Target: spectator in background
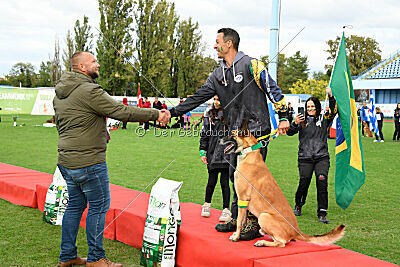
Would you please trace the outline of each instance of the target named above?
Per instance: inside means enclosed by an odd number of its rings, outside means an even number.
[[[179,120],[180,128],[184,128],[184,117],[182,116],[178,116]],[[180,101],[178,105],[182,103],[183,103],[184,100],[183,97],[180,97]]]
[[[123,98],[123,102],[122,102],[125,106],[129,106],[128,103],[127,98]],[[122,127],[123,131],[125,129],[128,129],[126,128],[127,126],[127,121],[123,121],[123,125]]]
[[[151,108],[151,102],[147,99],[149,98],[145,97],[144,100],[143,108]],[[144,124],[144,130],[149,131],[149,123],[147,120]]]
[[[184,119],[184,129],[186,130],[190,130],[190,117],[192,117],[192,115],[190,111],[188,112],[183,115]]]
[[[361,108],[361,112],[362,130],[362,134],[365,138],[365,133],[366,135],[364,128],[369,129],[369,107],[368,109],[366,101],[363,101],[363,106]]]
[[[168,110],[167,105],[166,106],[165,101],[163,101],[162,106],[163,109]]]
[[[288,103],[287,112],[287,117],[290,124],[292,122],[294,113],[295,113],[293,108],[290,102]]]
[[[223,118],[222,109],[218,96],[214,96],[214,101],[213,108],[208,111],[207,117],[205,117],[201,133],[200,144],[200,156],[203,163],[207,165],[208,175],[208,182],[206,187],[205,202],[202,207],[201,216],[206,217],[210,217],[210,211],[212,196],[220,173],[220,183],[222,191],[223,203],[223,210],[219,219],[219,221],[227,222],[227,221],[231,220],[231,213],[229,210],[230,195],[229,180],[229,155],[224,153],[224,146],[218,142],[224,137],[224,133],[228,131]]]
[[[397,106],[394,111],[394,115],[395,129],[393,136],[393,141],[399,141],[400,137],[400,103],[398,103]]]
[[[384,139],[382,131],[384,115],[379,107],[376,107],[376,118],[378,126],[378,130],[379,136],[375,133],[376,140],[373,141],[375,142],[384,142]],[[380,141],[379,139],[380,137]]]
[[[162,105],[160,101],[158,101],[158,97],[155,97],[155,101],[153,103],[153,108],[158,109],[156,110],[161,110],[163,109]],[[154,128],[158,127],[157,126],[157,125],[156,121],[154,121]],[[161,126],[159,125],[158,125],[159,128]]]

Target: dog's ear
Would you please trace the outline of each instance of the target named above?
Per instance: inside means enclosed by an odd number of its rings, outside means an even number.
[[[248,129],[247,125],[247,121],[244,119],[243,119],[240,131],[239,132],[239,136],[250,136],[250,131]]]
[[[243,132],[248,129],[247,126],[247,122],[244,118],[242,121],[241,127],[241,131]]]

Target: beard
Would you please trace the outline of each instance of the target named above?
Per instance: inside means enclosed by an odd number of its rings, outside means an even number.
[[[95,79],[99,77],[98,73],[95,71],[90,73],[89,72],[89,76],[93,79]]]

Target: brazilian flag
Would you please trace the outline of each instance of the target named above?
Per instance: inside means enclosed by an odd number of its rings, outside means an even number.
[[[347,59],[345,37],[343,33],[335,64],[333,70],[330,82],[330,86],[333,94],[337,102],[339,119],[336,131],[336,161],[335,188],[336,202],[341,208],[346,209],[350,204],[359,188],[364,184],[365,178],[365,172],[362,145],[359,125],[355,100],[350,71]]]

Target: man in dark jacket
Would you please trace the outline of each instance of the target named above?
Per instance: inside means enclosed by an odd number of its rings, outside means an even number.
[[[64,73],[56,87],[56,95],[53,101],[55,113],[55,121],[59,135],[58,144],[58,166],[67,184],[69,196],[69,202],[63,218],[61,244],[61,251],[58,266],[84,265],[89,266],[123,266],[113,263],[107,259],[103,247],[103,234],[105,222],[105,216],[110,204],[109,177],[106,162],[107,133],[106,126],[106,116],[120,121],[143,122],[156,119],[162,123],[167,123],[169,119],[169,112],[152,109],[139,109],[134,107],[126,106],[110,97],[95,81],[99,74],[98,70],[100,66],[92,54],[85,52],[77,52],[72,56],[71,61],[73,71]],[[86,208],[88,202],[89,208],[86,223],[86,231],[89,250],[87,260],[77,257],[76,239],[82,214]]]
[[[170,110],[172,116],[180,116],[202,104],[217,94],[223,109],[223,114],[226,121],[231,130],[239,129],[244,118],[247,122],[248,128],[255,137],[260,137],[270,133],[271,128],[267,102],[266,97],[274,104],[275,109],[279,116],[280,122],[278,126],[279,134],[284,134],[290,126],[286,117],[286,108],[284,96],[274,80],[269,75],[263,63],[246,55],[242,52],[238,50],[240,39],[239,35],[235,30],[228,28],[222,28],[218,32],[214,49],[218,52],[218,57],[222,59],[222,65],[214,70],[204,85],[183,102]],[[238,210],[236,193],[234,189],[233,201],[231,206],[232,216],[232,220],[225,224],[220,224],[216,226],[217,230],[223,232],[236,231],[236,221]],[[258,236],[259,228],[257,220],[254,216],[249,216],[249,222],[240,235],[240,240],[251,240]],[[237,161],[237,155],[233,154],[230,160],[230,165],[236,167]],[[266,146],[260,150],[265,161],[267,150]],[[232,182],[235,168],[231,167],[230,175]]]

